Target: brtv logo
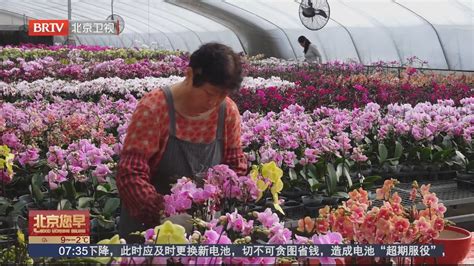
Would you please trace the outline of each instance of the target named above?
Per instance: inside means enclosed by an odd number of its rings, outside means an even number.
[[[28,29],[28,35],[33,36],[67,36],[69,32],[69,20],[29,20]]]

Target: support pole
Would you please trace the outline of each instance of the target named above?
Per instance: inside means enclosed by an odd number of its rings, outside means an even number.
[[[72,10],[71,1],[73,0],[68,0],[68,21],[70,22],[72,18]],[[72,44],[72,39],[69,33],[68,32],[66,43],[69,44],[67,45]]]

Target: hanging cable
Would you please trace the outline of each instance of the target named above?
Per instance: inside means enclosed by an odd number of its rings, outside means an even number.
[[[148,26],[147,24],[148,30],[148,42],[147,44],[149,48],[151,44],[150,39],[150,0],[148,0],[148,22],[147,20]]]

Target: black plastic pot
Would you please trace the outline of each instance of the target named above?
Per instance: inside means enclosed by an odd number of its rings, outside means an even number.
[[[274,198],[266,198],[265,201],[265,205],[263,206],[268,207],[273,207],[274,202],[273,199]],[[290,201],[285,197],[280,196],[278,197],[281,201],[282,200],[286,203],[288,201]]]
[[[323,196],[321,195],[315,194],[317,195],[303,196],[301,197],[301,201],[305,206],[309,204],[316,205],[321,205],[321,204],[323,200]]]
[[[435,180],[452,180],[457,177],[457,172],[454,170],[441,170],[439,171],[435,171],[431,173],[432,178]],[[473,177],[474,179],[474,175],[473,173]]]
[[[319,209],[323,208],[326,205],[313,203],[307,203],[309,204],[304,204],[305,212],[305,216],[309,216],[314,218],[319,216]]]
[[[255,205],[251,205],[250,207],[249,205],[249,212],[254,212],[254,211],[258,212],[262,212],[265,211],[266,207],[262,206]]]
[[[345,197],[337,196],[332,196],[330,197],[323,197],[323,202],[322,200],[323,205],[328,205],[333,206],[337,205],[341,202],[347,199]]]
[[[286,189],[281,192],[281,196],[285,197],[290,200],[294,200],[297,201],[303,196],[311,194],[309,192],[297,187],[292,188]]]
[[[379,172],[376,174],[382,177],[382,178],[376,181],[375,184],[378,185],[383,185],[385,179],[393,178],[396,179],[402,183],[410,183],[416,180],[427,180],[432,179],[432,176],[430,172],[426,171],[413,171],[411,172],[401,172],[395,173],[383,172]]]
[[[401,172],[413,172],[415,169],[416,168],[412,165],[402,165],[401,168]]]
[[[281,206],[283,210],[285,213],[285,217],[287,218],[294,219],[298,219],[303,217],[305,213],[304,205],[298,202],[294,201],[287,201]]]
[[[467,180],[459,179],[455,179],[455,180],[457,184],[457,188],[461,190],[467,190],[474,191],[474,180]]]
[[[470,180],[470,181],[474,180],[474,173],[458,172],[456,174],[456,179],[463,180]]]

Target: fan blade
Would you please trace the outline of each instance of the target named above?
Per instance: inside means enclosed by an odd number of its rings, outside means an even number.
[[[317,14],[315,9],[311,7],[309,8],[303,8],[302,7],[303,11],[302,13],[304,17],[308,17],[309,18],[313,17]]]
[[[315,11],[315,15],[319,15],[325,18],[328,18],[327,14],[324,10],[318,9],[316,10]]]

